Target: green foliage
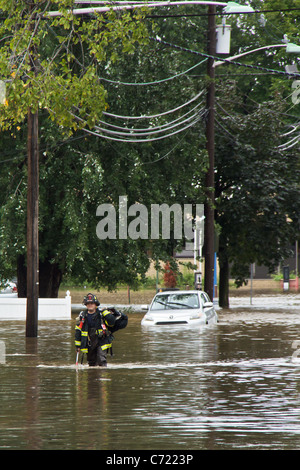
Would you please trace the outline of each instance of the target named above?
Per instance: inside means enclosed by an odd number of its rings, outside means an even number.
[[[188,69],[203,58],[147,39],[153,27],[143,10],[122,14],[111,11],[106,14],[80,18],[69,13],[73,0],[40,1],[30,5],[26,1],[0,0],[2,19],[0,23],[0,78],[7,83],[7,101],[0,108],[0,143],[2,150],[0,160],[3,170],[0,175],[0,270],[8,277],[16,270],[16,256],[26,254],[26,192],[27,188],[26,145],[26,119],[28,108],[40,111],[40,259],[58,265],[66,277],[80,283],[89,282],[95,287],[106,286],[113,289],[120,281],[133,286],[144,277],[149,265],[149,259],[168,261],[182,244],[176,240],[99,240],[96,235],[97,205],[107,202],[117,206],[119,196],[128,195],[128,207],[136,201],[150,207],[151,203],[201,203],[205,202],[204,179],[207,168],[207,155],[205,147],[205,116],[191,129],[163,140],[136,144],[100,139],[83,131],[90,130],[101,120],[111,125],[135,129],[131,120],[114,120],[102,112],[106,111],[125,116],[159,115],[138,125],[143,128],[168,125],[169,116],[162,113],[184,103],[203,90],[202,104],[205,108],[206,64],[200,65],[190,73],[173,80],[149,86],[126,86],[119,82],[148,82],[161,80]],[[220,250],[233,265],[233,272],[240,285],[247,276],[249,263],[258,262],[273,267],[287,252],[286,247],[295,234],[299,219],[299,159],[296,147],[286,152],[280,151],[281,135],[298,119],[290,108],[291,81],[282,76],[227,64],[216,68],[217,101],[216,112],[216,214],[220,228]],[[263,27],[258,14],[227,19],[233,24],[231,55],[282,40],[283,33],[296,43],[299,38],[299,19],[290,12],[266,14],[267,22]],[[161,38],[195,51],[206,52],[207,18],[199,16],[156,20],[155,31]],[[242,62],[280,71],[296,59],[285,56],[283,49],[245,56]],[[263,2],[264,9],[296,7],[296,0],[276,1]],[[61,10],[62,16],[54,18],[46,17],[47,11]],[[198,7],[189,7],[189,13],[198,13]],[[260,9],[262,2],[253,0],[253,5]],[[175,13],[186,12],[180,6]]]
[[[232,264],[231,274],[235,277],[237,285],[241,285],[249,275],[249,264],[255,262],[269,267],[270,271],[274,270],[281,260],[289,254],[289,247],[299,234],[299,168],[297,168],[298,154],[297,150],[292,150],[285,154],[279,148],[282,125],[282,113],[285,105],[279,99],[259,105],[253,112],[246,115],[231,114],[230,118],[223,115],[223,121],[230,135],[223,135],[219,140],[217,151],[217,180],[216,185],[217,221],[222,227],[220,239],[221,251],[225,249],[227,258]]]
[[[226,263],[230,263],[232,276],[238,286],[242,285],[249,276],[249,267],[252,262],[268,266],[271,273],[277,267],[279,262],[290,254],[290,247],[299,236],[299,142],[296,131],[291,136],[295,137],[294,146],[284,150],[284,144],[288,139],[283,137],[299,121],[299,114],[291,101],[292,81],[286,76],[274,72],[279,71],[284,72],[286,65],[297,64],[297,56],[287,54],[284,47],[275,47],[249,54],[237,60],[244,64],[259,66],[263,70],[257,70],[234,65],[219,66],[216,72],[217,90],[216,123],[216,218],[221,227],[219,257],[221,271],[227,272]],[[267,10],[263,17],[259,14],[238,16],[234,15],[226,20],[232,25],[231,55],[275,44],[283,44],[284,34],[292,42],[299,44],[299,14],[294,9],[300,6],[298,0],[270,1],[251,0],[251,5],[258,10]]]
[[[60,12],[60,16],[54,17],[47,16],[51,7],[48,1],[33,2],[29,7],[27,2],[18,2],[18,7],[14,8],[15,2],[11,0],[0,4],[0,8],[5,17],[0,26],[1,43],[0,48],[0,78],[8,82],[6,102],[1,108],[0,119],[0,129],[7,129],[24,122],[29,108],[34,112],[38,109],[46,109],[52,120],[68,134],[84,127],[92,128],[108,105],[106,91],[99,77],[99,66],[105,60],[117,61],[121,54],[132,53],[138,42],[145,43],[148,39],[148,32],[143,20],[146,9],[131,14],[126,12],[120,16],[112,10],[104,14],[85,19],[72,14],[70,8],[74,2],[57,0],[55,6]]]
[[[16,261],[19,255],[26,253],[26,194],[27,190],[26,141],[26,121],[28,110],[40,112],[40,183],[39,220],[40,262],[47,261],[58,266],[61,272],[68,274],[74,265],[74,276],[98,278],[105,271],[105,284],[110,286],[122,277],[130,283],[128,271],[141,270],[140,266],[134,268],[130,253],[126,258],[124,247],[120,247],[125,259],[119,260],[119,266],[126,264],[126,269],[107,266],[106,254],[101,257],[95,253],[98,249],[90,249],[90,243],[95,245],[95,217],[96,207],[101,201],[98,190],[103,172],[101,161],[78,141],[78,131],[86,127],[92,129],[108,106],[106,89],[101,82],[99,70],[105,61],[117,62],[123,55],[132,54],[138,43],[147,44],[149,33],[144,22],[145,8],[136,12],[120,14],[110,11],[106,14],[82,18],[72,14],[73,1],[57,0],[53,3],[42,1],[30,2],[0,1],[1,20],[0,25],[0,79],[6,82],[6,101],[0,108],[0,141],[5,152],[1,154],[1,166],[6,171],[1,172],[0,247],[1,258],[0,263],[1,272],[9,277],[16,269]],[[49,17],[47,12],[58,9],[62,15],[56,17]],[[88,262],[97,268],[84,269]],[[94,223],[90,229],[91,210]],[[102,254],[108,250],[103,247]],[[77,132],[76,138],[71,136]],[[77,264],[80,272],[76,272]]]
[[[273,274],[271,275],[272,279],[276,281],[280,281],[283,280],[283,272],[279,272],[281,273]],[[289,274],[289,279],[296,279],[296,275],[294,271],[291,271]]]

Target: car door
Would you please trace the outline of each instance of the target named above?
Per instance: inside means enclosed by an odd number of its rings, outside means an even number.
[[[204,292],[202,294],[201,292],[201,297],[202,309],[206,316],[207,320],[207,321],[215,315],[213,304],[210,299],[208,295]]]

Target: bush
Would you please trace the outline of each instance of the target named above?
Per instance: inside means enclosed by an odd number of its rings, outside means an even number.
[[[177,283],[177,275],[171,268],[169,263],[166,263],[164,267],[164,274],[163,278],[165,287],[169,288],[173,288],[176,287]]]

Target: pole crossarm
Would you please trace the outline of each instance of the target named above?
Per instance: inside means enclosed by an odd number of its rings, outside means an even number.
[[[143,7],[152,8],[164,6],[178,6],[185,5],[183,6],[200,5],[204,5],[227,6],[227,2],[217,2],[203,1],[192,0],[188,1],[171,1],[145,2],[141,2],[121,4],[109,6],[94,7],[73,9],[69,11],[74,15],[90,14],[101,13],[109,11],[129,10]],[[49,11],[46,15],[50,17],[61,16],[63,12],[57,11]]]

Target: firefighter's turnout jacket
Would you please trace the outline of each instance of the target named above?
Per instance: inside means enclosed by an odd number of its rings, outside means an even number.
[[[88,353],[88,349],[90,348],[94,349],[96,347],[101,346],[101,350],[111,349],[113,337],[110,331],[115,325],[116,318],[111,311],[106,309],[102,310],[97,308],[95,313],[91,314],[87,312],[81,312],[75,327],[75,347],[80,348],[82,353]]]

